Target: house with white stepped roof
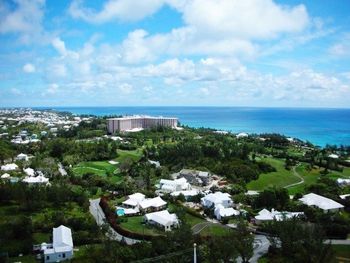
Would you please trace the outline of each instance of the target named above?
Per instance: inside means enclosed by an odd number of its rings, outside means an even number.
[[[331,199],[312,193],[310,193],[305,195],[301,198],[298,200],[300,201],[306,205],[309,206],[317,207],[321,209],[325,212],[336,212],[345,207],[341,204]]]
[[[44,243],[41,244],[41,250],[43,254],[45,263],[59,262],[71,259],[73,256],[73,241],[72,236],[71,229],[62,225],[56,228],[53,228],[53,243],[50,244]]]

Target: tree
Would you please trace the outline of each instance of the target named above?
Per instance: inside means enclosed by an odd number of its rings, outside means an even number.
[[[242,220],[237,224],[236,232],[232,232],[232,240],[233,246],[237,251],[241,258],[243,263],[248,263],[250,258],[253,256],[253,248],[254,236],[250,231],[248,228],[246,223]]]
[[[268,225],[267,229],[272,235],[270,239],[272,249],[291,262],[303,262],[312,263],[316,262],[321,263],[330,262],[333,256],[332,250],[330,244],[325,243],[325,236],[322,228],[318,225],[303,222],[295,218],[282,221],[274,221]]]

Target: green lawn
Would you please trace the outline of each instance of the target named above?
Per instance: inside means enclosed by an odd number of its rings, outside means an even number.
[[[333,250],[334,248],[335,253],[335,257],[337,257],[346,258],[350,260],[350,246],[346,245],[332,245]]]
[[[16,257],[10,257],[9,262],[14,263],[14,262],[29,263],[37,263],[38,261],[37,262],[34,255],[24,255],[26,256]]]
[[[267,163],[268,163],[274,167],[275,167],[277,171],[275,172],[265,174],[261,174],[257,180],[252,181],[247,184],[247,189],[250,190],[259,190],[257,191],[263,190],[267,188],[275,186],[276,187],[283,187],[290,184],[300,181],[300,179],[294,175],[292,171],[286,170],[284,167],[284,160],[272,158],[264,158],[261,160]]]
[[[200,232],[200,236],[222,236],[227,234],[229,229],[228,229],[222,225],[217,224],[213,224],[205,228]]]
[[[296,194],[297,193],[303,193],[306,187],[312,184],[317,183],[317,180],[321,177],[320,172],[324,169],[315,168],[311,170],[305,169],[307,168],[307,164],[302,164],[296,168],[296,171],[301,175],[304,180],[303,184],[298,185],[288,188],[288,192],[292,195]],[[345,168],[343,172],[329,171],[331,172],[324,177],[329,178],[336,180],[338,178],[349,178],[350,174],[350,168]]]
[[[146,224],[144,225],[142,224],[144,216],[134,216],[132,217],[126,217],[127,221],[128,222],[123,222],[119,225],[123,228],[132,232],[141,234],[154,235],[161,235],[165,233],[165,232],[153,226],[148,225]]]
[[[116,183],[122,180],[121,176],[118,175],[119,172],[118,165],[113,165],[109,163],[106,161],[96,161],[92,162],[82,162],[77,165],[73,168],[73,171],[76,176],[82,176],[87,173],[105,177],[109,174],[113,174],[112,176],[108,177],[109,181],[113,183]]]
[[[124,160],[129,158],[133,160],[133,161],[137,161],[141,158],[142,154],[142,150],[141,149],[137,149],[137,150],[128,151],[128,150],[117,150],[118,156],[115,160],[115,161],[120,162],[124,161]]]

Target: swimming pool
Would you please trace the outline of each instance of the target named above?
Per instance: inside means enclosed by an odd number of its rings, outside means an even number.
[[[124,209],[119,208],[119,209],[116,210],[116,214],[119,216],[124,216],[125,214],[125,213]]]

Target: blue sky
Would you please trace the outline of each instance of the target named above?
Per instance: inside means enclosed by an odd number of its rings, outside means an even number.
[[[350,2],[346,0],[299,1],[265,0],[110,0],[103,1],[71,0],[50,1],[39,0],[2,0],[0,4],[0,106],[132,106],[143,105],[214,106],[327,107],[350,108]]]

